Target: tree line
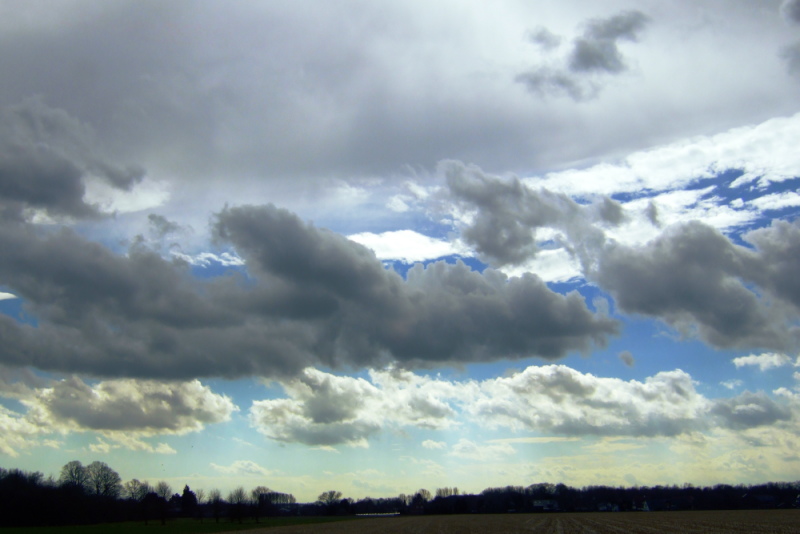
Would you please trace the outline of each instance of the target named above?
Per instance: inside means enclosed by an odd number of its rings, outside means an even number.
[[[340,491],[332,490],[321,493],[314,503],[298,503],[294,496],[260,485],[248,490],[240,486],[223,495],[219,490],[193,490],[187,485],[178,493],[164,480],[154,483],[133,479],[123,483],[118,473],[103,462],[96,461],[86,465],[72,460],[62,467],[58,478],[44,477],[42,473],[0,468],[0,526],[64,525],[122,521],[165,522],[176,517],[193,518],[199,521],[258,521],[265,517],[295,515],[416,514],[502,513],[687,510],[774,508],[787,508],[800,506],[800,482],[784,482],[755,485],[716,485],[712,487],[678,486],[640,486],[628,487],[590,486],[575,488],[561,484],[539,483],[529,485],[488,488],[477,494],[461,493],[457,487],[438,488],[434,492],[424,489],[394,497],[353,499],[344,497]]]

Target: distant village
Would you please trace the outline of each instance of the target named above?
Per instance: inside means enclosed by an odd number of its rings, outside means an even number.
[[[756,485],[717,485],[710,487],[696,487],[691,485],[615,487],[598,485],[575,488],[563,484],[537,483],[529,485],[488,488],[477,494],[462,493],[455,487],[438,488],[434,492],[424,489],[394,497],[352,499],[335,490],[323,492],[315,502],[299,503],[292,494],[272,490],[264,485],[247,490],[241,486],[224,495],[218,490],[193,490],[187,485],[177,492],[166,482],[150,483],[133,479],[123,483],[117,472],[103,462],[93,462],[85,466],[74,460],[63,467],[58,478],[44,477],[42,473],[0,468],[0,502],[5,510],[0,515],[0,526],[68,525],[123,521],[165,522],[178,518],[193,518],[199,521],[258,521],[262,518],[281,516],[315,516],[534,513],[582,512],[634,512],[697,510],[800,508],[800,482],[775,482]]]

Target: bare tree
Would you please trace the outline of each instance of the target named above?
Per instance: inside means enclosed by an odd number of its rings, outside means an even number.
[[[87,489],[88,478],[88,474],[86,469],[81,462],[76,460],[77,461],[70,461],[62,467],[58,481],[60,485],[69,485],[77,487],[84,491]]]
[[[153,489],[147,481],[142,482],[137,479],[132,479],[124,484],[122,494],[126,498],[138,501],[142,501],[147,494],[153,491]]]
[[[168,501],[172,495],[172,488],[167,482],[163,481],[159,481],[155,487],[155,493],[160,497]]]
[[[198,517],[202,524],[204,513],[203,506],[206,494],[204,489],[199,489],[195,491],[198,506],[197,509]]]
[[[428,490],[423,488],[419,490],[418,490],[417,494],[421,497],[423,501],[427,502],[431,500],[432,498],[431,492]]]
[[[331,490],[324,492],[318,496],[318,502],[327,506],[329,506],[337,503],[341,500],[342,494],[340,491]]]
[[[244,515],[244,509],[248,502],[248,497],[246,492],[241,485],[233,490],[228,495],[228,501],[231,506],[231,519],[237,519],[239,523],[241,523]]]
[[[86,467],[88,487],[93,494],[100,496],[117,498],[120,494],[121,490],[121,479],[118,473],[103,462],[95,461],[90,464]]]
[[[216,522],[218,523],[219,521],[221,511],[223,502],[220,491],[217,489],[213,489],[209,492],[208,501],[212,507],[212,511]]]

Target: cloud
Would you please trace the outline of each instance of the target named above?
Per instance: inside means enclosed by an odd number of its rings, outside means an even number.
[[[312,446],[329,446],[341,444],[363,447],[368,445],[368,439],[386,428],[400,428],[406,426],[434,429],[446,429],[453,425],[454,410],[446,400],[456,393],[452,385],[417,376],[407,371],[394,370],[370,372],[370,381],[359,378],[336,376],[307,368],[302,377],[281,384],[289,396],[284,399],[255,401],[250,410],[251,425],[271,439],[284,442],[297,442]]]
[[[730,380],[722,382],[719,384],[726,388],[732,390],[742,386],[744,381],[736,379],[732,379],[734,380]]]
[[[484,381],[481,385],[481,395],[465,409],[473,418],[489,428],[502,427],[570,436],[582,435],[631,436],[675,436],[704,426],[701,420],[710,407],[710,402],[696,391],[691,377],[683,371],[660,372],[642,382],[598,377],[581,373],[563,366],[528,367],[513,376]]]
[[[101,381],[91,386],[76,377],[53,381],[22,373],[5,371],[0,378],[0,396],[18,399],[26,409],[23,414],[4,409],[0,427],[17,437],[4,441],[2,446],[11,451],[38,443],[36,436],[58,433],[62,434],[92,432],[100,435],[90,449],[95,452],[107,452],[118,448],[164,454],[175,454],[175,450],[166,443],[153,444],[143,440],[154,436],[177,435],[201,431],[208,425],[229,421],[232,413],[238,409],[228,397],[216,394],[196,380],[188,382],[162,382],[126,379]]]
[[[591,205],[580,205],[565,194],[552,192],[547,189],[532,189],[516,178],[505,180],[487,174],[477,167],[454,161],[440,163],[440,170],[446,177],[448,199],[453,203],[456,219],[461,222],[461,236],[466,243],[473,246],[483,260],[495,266],[517,265],[536,256],[539,249],[537,242],[537,230],[551,228],[563,233],[562,241],[579,257],[586,259],[584,248],[588,246],[600,247],[604,240],[604,234],[599,225],[613,226],[623,221],[623,214],[620,204],[610,198],[601,198]]]
[[[716,177],[729,170],[743,173],[730,184],[733,189],[755,182],[759,187],[765,187],[774,182],[784,182],[800,175],[800,159],[794,148],[800,140],[800,113],[791,116],[771,118],[758,124],[733,128],[714,135],[697,136],[635,152],[617,161],[600,163],[584,168],[552,172],[526,181],[535,183],[537,187],[576,196],[621,194],[626,193],[658,192],[678,189]]]
[[[523,84],[529,91],[543,95],[552,94],[566,94],[577,101],[595,97],[602,87],[596,75],[618,75],[629,68],[619,49],[618,42],[624,40],[635,42],[649,21],[649,17],[638,11],[627,11],[604,19],[593,19],[588,21],[582,34],[574,39],[567,55],[558,66],[539,66],[518,75],[516,81]],[[545,50],[554,50],[560,43],[560,38],[542,27],[530,35],[530,40]]]
[[[378,259],[384,260],[389,259],[398,260],[408,263],[413,263],[455,255],[470,255],[468,250],[464,246],[460,247],[455,243],[426,236],[412,230],[398,230],[377,234],[369,232],[364,232],[347,236],[350,240],[363,245],[373,251]]]
[[[781,319],[779,314],[740,280],[746,272],[753,278],[757,274],[747,266],[753,254],[735,245],[717,231],[697,221],[668,228],[660,237],[643,247],[609,246],[605,248],[594,272],[590,276],[613,296],[618,306],[624,311],[658,317],[688,336],[694,335],[694,328],[702,339],[716,347],[769,347],[783,350],[797,342],[788,325],[790,318]]]
[[[35,398],[26,401],[31,410],[39,410],[53,421],[54,425],[79,430],[86,430],[135,433],[140,435],[181,434],[202,430],[206,425],[228,421],[232,413],[238,409],[228,397],[216,394],[196,380],[188,382],[164,382],[124,379],[102,381],[92,387],[75,377],[57,381],[52,387],[37,391]]]
[[[66,229],[43,235],[26,225],[4,225],[0,231],[0,247],[9,252],[0,257],[0,275],[9,289],[24,299],[28,311],[39,321],[36,327],[23,325],[6,316],[0,316],[4,345],[0,350],[0,361],[15,366],[32,365],[40,369],[147,378],[190,378],[199,376],[292,375],[311,365],[362,367],[397,362],[411,367],[538,356],[550,360],[603,343],[618,331],[616,321],[589,311],[579,294],[559,295],[533,274],[511,279],[496,271],[474,272],[462,263],[418,265],[409,271],[406,280],[385,268],[370,250],[336,233],[305,223],[292,213],[269,205],[225,209],[217,215],[215,226],[220,243],[230,243],[246,264],[248,279],[241,272],[211,279],[195,278],[184,261],[168,261],[143,246],[134,246],[123,257]],[[60,349],[65,343],[73,348],[67,352]]]
[[[638,11],[627,11],[606,19],[595,19],[588,22],[584,34],[573,42],[573,48],[569,56],[569,70],[573,72],[596,71],[602,71],[614,74],[621,72],[627,69],[617,45],[617,41],[622,40],[636,41],[639,34],[649,20],[647,16]]]
[[[557,47],[562,42],[562,38],[547,29],[543,27],[541,27],[527,34],[530,41],[546,50],[551,50]]]
[[[509,456],[516,454],[516,450],[508,443],[491,443],[487,445],[481,445],[462,437],[451,449],[450,454],[457,458],[467,459],[477,461],[494,461],[506,459]]]
[[[630,351],[623,351],[618,355],[620,360],[627,366],[632,368],[635,364],[635,359]]]
[[[782,4],[780,10],[782,15],[787,22],[791,24],[800,25],[800,1],[796,0],[785,0]]]
[[[40,435],[48,433],[48,431],[39,425],[20,414],[0,405],[0,452],[13,458],[18,457],[21,451],[25,451],[39,444]]]
[[[137,166],[122,167],[109,162],[97,152],[91,129],[63,110],[49,107],[40,98],[29,98],[19,104],[0,108],[0,208],[8,214],[28,208],[45,211],[49,216],[94,217],[101,215],[98,208],[84,201],[87,178],[96,178],[115,188],[128,190],[143,179],[144,170]]]
[[[273,476],[273,472],[261,466],[255,462],[248,460],[238,460],[227,466],[220,465],[213,463],[209,464],[213,469],[227,476],[242,476],[265,477]]]
[[[763,353],[757,355],[753,354],[745,356],[734,358],[733,363],[737,368],[745,366],[758,366],[761,371],[765,371],[771,369],[794,364],[794,362],[787,355],[778,353]]]
[[[789,421],[792,417],[792,412],[786,407],[778,404],[766,396],[763,392],[753,393],[747,391],[734,398],[717,400],[709,413],[719,418],[722,427],[740,430],[755,427],[771,425],[779,421]]]
[[[343,445],[366,447],[383,433],[409,428],[446,429],[467,424],[490,430],[505,429],[546,435],[495,440],[485,447],[464,439],[452,448],[451,453],[464,458],[495,458],[514,453],[512,444],[569,441],[585,436],[628,437],[670,437],[709,434],[730,429],[743,430],[789,424],[796,410],[793,404],[774,400],[762,392],[746,392],[731,398],[709,399],[698,392],[690,375],[680,370],[661,372],[642,381],[595,376],[557,365],[528,368],[511,376],[479,381],[448,381],[397,370],[371,371],[368,379],[338,376],[307,368],[304,378],[282,383],[287,397],[253,402],[249,415],[252,426],[271,440],[287,443],[299,443],[314,447]],[[445,448],[445,443],[429,439],[422,443],[423,448],[437,450]],[[787,391],[775,393],[793,401],[795,394]]]

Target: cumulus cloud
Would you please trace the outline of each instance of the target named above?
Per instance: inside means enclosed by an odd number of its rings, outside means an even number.
[[[101,436],[90,447],[92,451],[105,453],[118,448],[173,455],[176,451],[166,443],[153,444],[142,439],[165,435],[178,435],[203,430],[207,425],[228,422],[232,413],[238,409],[228,397],[216,394],[196,380],[188,382],[162,382],[125,379],[103,381],[90,385],[76,377],[53,381],[37,378],[27,381],[16,373],[17,377],[4,376],[0,383],[0,395],[18,399],[26,409],[23,414],[3,409],[0,425],[12,437],[5,440],[3,445],[9,452],[37,442],[34,437],[56,433],[93,432]]]
[[[102,381],[92,387],[74,376],[57,382],[53,386],[38,391],[35,398],[26,401],[30,408],[48,416],[54,425],[81,430],[137,433],[141,435],[170,434],[182,434],[202,430],[206,425],[227,421],[237,408],[228,397],[216,394],[196,380],[188,382],[165,382],[125,379]]]
[[[709,401],[696,391],[691,377],[683,371],[662,372],[641,382],[597,377],[581,373],[563,366],[530,367],[514,376],[485,381],[481,386],[481,397],[472,402],[467,410],[473,417],[489,427],[508,427],[519,430],[543,431],[566,435],[632,435],[636,436],[677,435],[697,428],[700,420],[709,408]]]
[[[492,265],[502,266],[519,264],[536,256],[540,249],[537,240],[537,230],[548,228],[562,232],[561,242],[584,261],[589,261],[585,248],[589,246],[596,247],[602,246],[605,236],[600,227],[617,225],[624,219],[620,203],[606,197],[599,198],[594,204],[580,205],[565,194],[552,192],[547,189],[532,189],[516,178],[506,180],[483,172],[480,168],[454,161],[440,163],[440,170],[446,177],[447,193],[455,208],[455,216],[461,223],[461,238],[468,244],[474,246],[480,257]]]
[[[699,393],[691,376],[680,370],[658,373],[642,381],[593,376],[559,365],[527,368],[510,376],[478,381],[448,381],[397,370],[371,371],[368,379],[337,376],[311,369],[306,369],[304,378],[282,383],[288,397],[254,402],[250,410],[250,423],[270,440],[319,447],[341,445],[365,447],[383,432],[407,428],[444,429],[467,424],[489,429],[500,428],[548,435],[492,441],[490,445],[481,445],[469,440],[462,440],[451,448],[450,453],[463,458],[484,459],[513,454],[512,443],[535,443],[565,440],[586,436],[633,437],[678,436],[727,430],[746,430],[777,424],[788,424],[796,411],[792,406],[772,399],[762,392],[746,392],[731,398],[710,399]],[[421,444],[425,449],[440,450],[447,446],[444,442],[428,439]],[[782,396],[794,398],[790,392]]]
[[[629,68],[619,48],[619,41],[636,41],[650,19],[640,11],[627,11],[607,18],[589,20],[585,25],[583,33],[572,40],[570,48],[565,58],[561,59],[556,66],[541,65],[518,75],[516,81],[525,85],[528,90],[540,94],[566,94],[575,100],[582,100],[596,96],[602,87],[596,75],[618,75]],[[560,38],[542,27],[530,35],[530,40],[546,50],[554,50],[560,43]]]
[[[434,429],[445,429],[454,425],[455,411],[446,400],[456,395],[465,395],[451,384],[430,379],[399,370],[371,371],[369,381],[361,378],[341,377],[306,368],[302,377],[282,384],[289,398],[255,401],[250,411],[250,419],[253,426],[272,440],[287,442],[297,442],[312,446],[329,446],[341,444],[368,447],[368,439],[386,428],[398,428],[406,426]],[[437,443],[431,442],[429,446],[434,447]]]
[[[739,430],[769,425],[781,421],[789,421],[792,417],[792,413],[788,407],[780,405],[766,396],[763,392],[753,393],[747,391],[737,396],[729,399],[720,399],[716,401],[710,413],[720,419],[720,427]]]
[[[399,362],[405,365],[430,365],[537,356],[553,360],[573,351],[586,351],[617,333],[617,322],[589,311],[579,294],[559,295],[533,274],[511,279],[497,271],[473,272],[466,265],[439,263],[411,268],[406,280],[385,268],[370,250],[336,233],[307,224],[290,212],[270,206],[228,208],[217,215],[215,226],[219,241],[231,244],[245,261],[249,279],[237,273],[213,279],[196,279],[183,261],[168,261],[145,247],[135,246],[123,257],[68,230],[42,236],[26,225],[5,225],[0,231],[0,244],[8,253],[0,257],[0,276],[11,290],[25,299],[27,309],[38,319],[37,327],[24,326],[4,315],[0,319],[5,344],[0,349],[0,360],[10,365],[32,365],[42,369],[121,376],[185,378],[214,375],[230,376],[295,374],[309,365],[360,366]]]
[[[699,222],[694,222],[670,228],[657,239],[643,247],[609,246],[603,251],[596,271],[589,275],[614,296],[616,303],[626,312],[659,317],[686,335],[697,334],[711,344],[720,347],[738,347],[757,346],[784,349],[796,342],[786,319],[781,320],[770,307],[743,283],[740,278],[747,270],[750,253],[735,245],[719,232]]]

